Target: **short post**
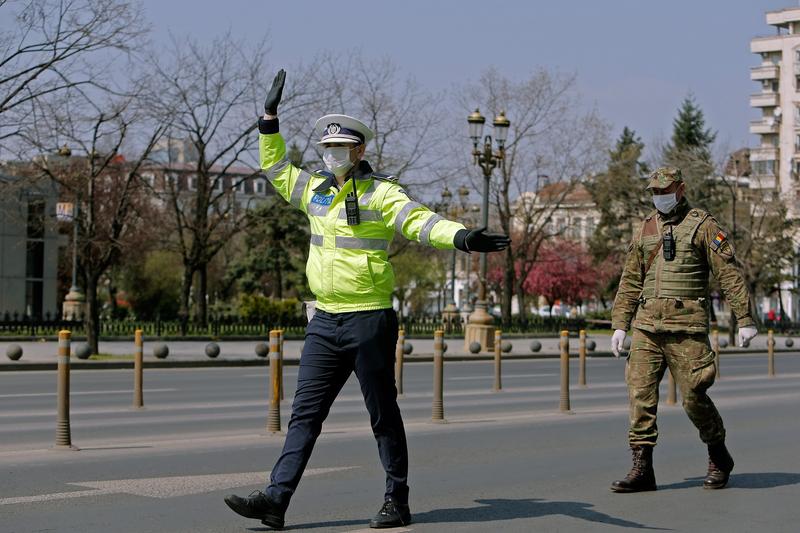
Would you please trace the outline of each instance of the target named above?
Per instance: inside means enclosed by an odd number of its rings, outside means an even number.
[[[280,395],[280,399],[284,401],[283,371],[284,347],[284,329],[279,330],[279,347],[278,370],[278,374]]]
[[[134,361],[134,391],[133,408],[143,408],[143,337],[141,329],[135,329],[135,336]]]
[[[768,350],[768,373],[769,377],[774,377],[775,375],[774,347],[775,345],[774,333],[772,329],[768,329],[768,334],[767,344]]]
[[[719,331],[715,328],[712,332],[712,348],[715,354],[716,379],[721,379],[720,360]]]
[[[668,390],[667,405],[675,405],[677,402],[677,398],[676,383],[672,372],[668,370],[669,373],[668,378]]]
[[[71,332],[67,330],[61,330],[59,333],[58,350],[58,362],[57,366],[58,370],[57,391],[57,423],[56,440],[55,444],[56,448],[63,448],[72,449],[70,422],[70,364],[71,342]]]
[[[570,412],[569,381],[569,339],[567,330],[562,330],[560,334],[560,369],[561,377],[560,400],[560,412]]]
[[[398,394],[403,395],[403,375],[404,353],[404,348],[405,334],[404,329],[400,328],[398,332],[398,337],[396,345],[395,379]]]
[[[433,381],[433,392],[432,415],[432,421],[438,423],[444,423],[443,394],[443,330],[437,330],[434,332]]]
[[[270,330],[270,349],[269,353],[270,367],[270,381],[271,385],[270,392],[270,400],[267,425],[267,431],[273,433],[278,433],[281,431],[280,408],[279,354],[279,332],[276,330]]]
[[[586,388],[586,350],[587,352],[586,343],[586,330],[580,330],[579,333],[579,385]]]
[[[497,329],[496,328],[494,338],[494,382],[493,391],[496,392],[502,390],[501,371],[501,356],[502,334],[501,330]]]

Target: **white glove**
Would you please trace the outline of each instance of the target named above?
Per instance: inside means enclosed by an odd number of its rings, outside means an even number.
[[[745,343],[747,343],[757,335],[757,329],[753,327],[740,327],[738,330],[738,342],[739,346],[745,346]]]
[[[626,337],[626,331],[617,329],[614,332],[611,339],[611,349],[615,357],[620,357],[620,351],[623,347],[623,344]]]

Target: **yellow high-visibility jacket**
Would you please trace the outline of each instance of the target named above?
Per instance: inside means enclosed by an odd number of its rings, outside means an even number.
[[[306,270],[309,285],[317,300],[317,308],[332,313],[385,309],[393,306],[391,297],[394,287],[394,272],[386,254],[395,231],[405,237],[441,249],[454,249],[454,235],[465,227],[461,224],[446,219],[411,199],[393,177],[373,172],[366,162],[362,162],[354,171],[360,215],[360,224],[348,226],[345,211],[345,197],[353,188],[349,179],[340,191],[332,174],[320,172],[309,173],[294,166],[287,159],[284,140],[277,130],[277,119],[270,121],[260,120],[259,149],[261,167],[266,177],[281,196],[307,215],[311,230],[310,250]]]

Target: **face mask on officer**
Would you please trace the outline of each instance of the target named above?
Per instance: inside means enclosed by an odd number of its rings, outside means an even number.
[[[354,163],[351,159],[351,148],[344,146],[336,146],[332,147],[326,147],[323,152],[323,161],[327,169],[332,172],[335,176],[340,177],[345,175],[354,165]]]

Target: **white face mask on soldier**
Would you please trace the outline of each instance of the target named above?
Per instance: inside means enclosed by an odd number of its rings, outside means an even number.
[[[354,164],[350,159],[350,148],[346,147],[325,147],[323,154],[323,161],[325,165],[335,176],[339,177],[343,176],[352,168]]]
[[[678,202],[676,193],[669,193],[671,194],[657,195],[653,195],[653,201],[654,205],[658,211],[664,214],[668,214],[677,206]]]

